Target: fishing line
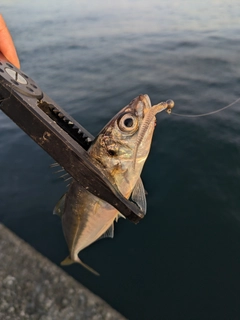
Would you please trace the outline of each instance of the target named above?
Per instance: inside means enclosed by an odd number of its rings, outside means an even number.
[[[185,114],[180,114],[173,112],[172,111],[172,110],[170,110],[171,112],[170,113],[167,109],[167,113],[168,111],[170,115],[171,114],[182,117],[194,118],[208,116],[214,114],[215,114],[224,110],[234,105],[238,102],[240,101],[240,97],[233,102],[226,106],[211,112],[200,114],[195,115]]]

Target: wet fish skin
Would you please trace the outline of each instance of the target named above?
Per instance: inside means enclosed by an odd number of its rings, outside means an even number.
[[[140,177],[143,166],[147,158],[149,153],[156,120],[154,111],[149,98],[147,95],[140,95],[113,117],[94,140],[88,152],[99,168],[110,177],[111,182],[116,185],[122,194],[128,199],[133,192],[134,188],[137,190],[136,199],[140,199],[140,207],[145,205],[145,192]],[[66,265],[76,262],[81,264],[97,275],[97,273],[81,261],[78,256],[79,252],[94,242],[101,237],[113,237],[114,220],[118,219],[119,213],[114,207],[89,192],[75,181],[73,181],[70,186],[69,190],[65,196],[61,198],[54,211],[61,215],[63,231],[69,250],[70,254],[61,264]],[[142,136],[140,140],[138,134],[141,131]],[[147,126],[144,121],[148,118]],[[144,130],[140,129],[145,125]]]

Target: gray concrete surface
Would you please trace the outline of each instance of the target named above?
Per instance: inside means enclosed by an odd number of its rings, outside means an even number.
[[[38,320],[100,320],[104,319],[109,320],[122,320],[126,319],[114,310],[102,300],[80,284],[75,280],[43,256],[1,224],[0,225],[0,320],[21,320],[25,319]]]

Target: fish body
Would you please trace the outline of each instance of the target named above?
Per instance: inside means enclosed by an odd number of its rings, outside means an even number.
[[[146,206],[145,191],[140,177],[143,166],[147,158],[149,153],[156,120],[155,114],[165,108],[158,105],[151,107],[151,103],[148,95],[140,95],[118,113],[101,131],[92,144],[88,151],[89,154],[99,168],[110,177],[112,183],[116,185],[119,190],[126,198],[130,198],[139,205],[143,212],[146,212]],[[76,262],[81,264],[96,274],[96,272],[81,261],[78,256],[79,252],[100,238],[105,237],[113,237],[114,229],[114,222],[121,214],[112,206],[103,200],[95,196],[89,192],[77,182],[73,181],[70,186],[69,191],[61,198],[54,211],[61,215],[63,231],[69,250],[69,256],[61,264],[66,265]]]

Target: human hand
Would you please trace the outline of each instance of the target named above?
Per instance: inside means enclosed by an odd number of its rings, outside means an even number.
[[[12,38],[4,20],[1,14],[0,15],[0,52],[5,56],[7,60],[13,64],[18,68],[20,68],[20,63],[17,54]]]

